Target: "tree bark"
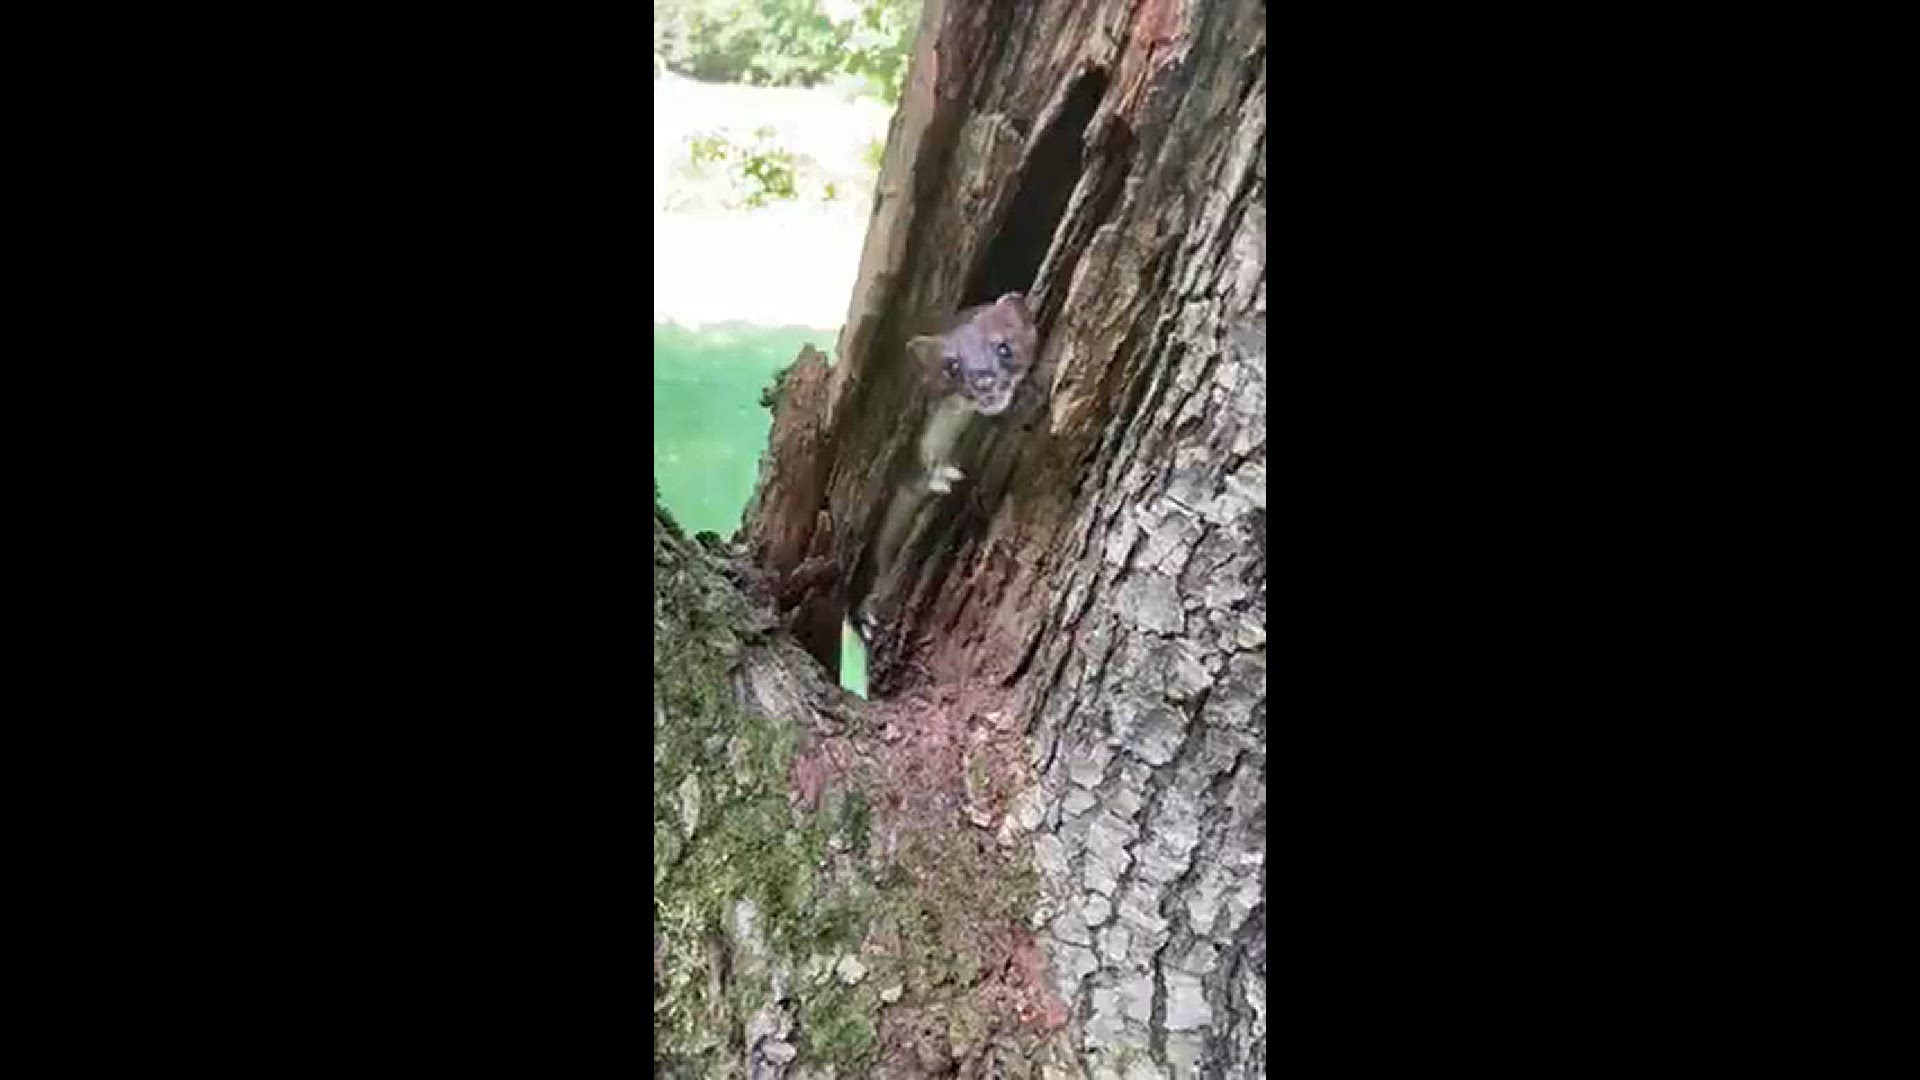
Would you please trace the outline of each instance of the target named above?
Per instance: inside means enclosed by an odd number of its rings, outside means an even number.
[[[1029,294],[1043,347],[1015,408],[976,429],[965,482],[922,512],[896,563],[906,571],[870,584],[888,618],[869,642],[869,703],[837,699],[819,665],[758,678],[796,696],[767,706],[810,718],[787,763],[795,822],[833,814],[822,835],[846,837],[849,804],[867,806],[850,862],[829,853],[820,880],[871,874],[858,940],[842,949],[900,989],[820,1015],[795,1056],[744,1053],[742,1068],[844,1075],[1251,1076],[1265,1071],[1265,22],[1259,5],[1148,0],[1057,0],[963,4],[931,0],[892,132],[837,363],[809,356],[788,373],[763,476],[742,536],[771,598],[819,664],[836,671],[840,621],[864,585],[855,577],[914,433],[899,421],[912,381],[902,343],[938,315],[1015,290]],[[963,906],[944,901],[983,883],[996,883]],[[789,1025],[806,1030],[807,1010],[788,999]]]

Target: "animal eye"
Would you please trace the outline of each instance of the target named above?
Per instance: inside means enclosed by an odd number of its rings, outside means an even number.
[[[950,377],[956,377],[958,373],[958,360],[957,356],[949,355],[944,358],[943,367],[946,374]]]
[[[1002,341],[995,344],[995,350],[1000,359],[1005,360],[1011,359],[1012,355],[1012,351],[1010,347],[1006,342]]]

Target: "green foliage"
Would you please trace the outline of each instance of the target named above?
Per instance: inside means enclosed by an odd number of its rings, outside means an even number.
[[[793,200],[799,193],[798,178],[804,158],[776,144],[772,128],[762,127],[754,130],[752,143],[736,142],[725,129],[688,136],[689,157],[698,168],[722,163],[728,171],[740,203],[749,208],[761,208],[772,202]]]
[[[920,11],[920,0],[860,0],[853,4],[828,4],[820,0],[654,0],[655,53],[671,71],[706,81],[810,87],[841,73],[865,78],[872,92],[890,103],[897,100]],[[858,9],[852,18],[835,18],[828,9]]]
[[[698,165],[703,165],[725,161],[730,144],[723,133],[710,132],[688,136],[688,141],[691,160]]]
[[[746,204],[751,207],[763,206],[770,201],[793,199],[797,193],[793,155],[783,150],[776,149],[762,152],[750,152],[742,156],[738,166],[740,175],[747,183]]]
[[[860,17],[853,24],[848,35],[844,68],[847,72],[864,77],[874,95],[890,104],[898,102],[921,10],[920,0],[862,0]]]

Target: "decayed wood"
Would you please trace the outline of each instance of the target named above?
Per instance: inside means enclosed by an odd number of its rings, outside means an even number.
[[[834,560],[829,516],[821,509],[832,451],[826,422],[830,369],[825,355],[808,345],[778,377],[766,403],[773,409],[773,420],[757,483],[744,515],[742,535],[750,560],[765,578],[779,613],[786,617],[802,646],[835,678],[839,671],[840,627],[834,588],[839,572]]]
[[[841,587],[887,501],[892,466],[913,434],[896,422],[909,375],[899,348],[917,326],[980,297],[968,291],[1019,288],[1035,301],[1043,347],[1028,390],[1010,413],[979,428],[966,483],[925,511],[902,552],[890,610],[868,664],[878,694],[959,704],[993,693],[1026,739],[1026,787],[994,824],[1001,844],[1032,852],[1043,895],[1032,921],[1065,1017],[1073,1071],[1095,1076],[1253,1076],[1265,1070],[1265,462],[1265,25],[1260,5],[1159,0],[1044,0],[977,4],[930,3],[894,127],[840,352],[814,414],[826,453],[814,502],[792,491],[778,498],[787,527],[759,526],[793,567],[829,528]],[[1043,254],[1026,282],[996,280],[1019,261],[1008,256],[1037,229]],[[1065,123],[1078,149],[1065,176],[1046,148]],[[1034,207],[1061,206],[1054,220],[1021,218]],[[837,628],[838,608],[814,616]]]

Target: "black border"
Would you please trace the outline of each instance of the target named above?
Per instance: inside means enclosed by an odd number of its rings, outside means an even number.
[[[161,630],[126,668],[137,701],[194,737],[138,736],[160,752],[125,767],[142,838],[122,862],[167,885],[128,896],[169,913],[125,950],[180,972],[192,1016],[217,1015],[278,1060],[421,1060],[443,1066],[645,1068],[649,501],[647,29],[640,15],[468,14],[249,26],[248,49],[170,52],[159,90],[131,79],[113,145],[141,197],[121,244],[153,291],[136,306],[172,357],[141,383],[170,391],[159,451],[128,454],[144,496],[122,527],[146,572],[131,600]],[[1655,1011],[1677,991],[1639,969],[1673,939],[1640,897],[1697,883],[1662,828],[1692,812],[1672,772],[1703,759],[1703,736],[1673,717],[1667,683],[1706,661],[1724,569],[1696,539],[1689,438],[1708,383],[1695,335],[1668,326],[1712,286],[1713,170],[1689,141],[1700,53],[1677,59],[1621,29],[1530,15],[1524,40],[1384,15],[1339,28],[1290,12],[1270,31],[1270,490],[1273,626],[1269,1056],[1276,1069],[1391,1056],[1429,1063],[1554,1035],[1586,1041],[1626,975]]]

